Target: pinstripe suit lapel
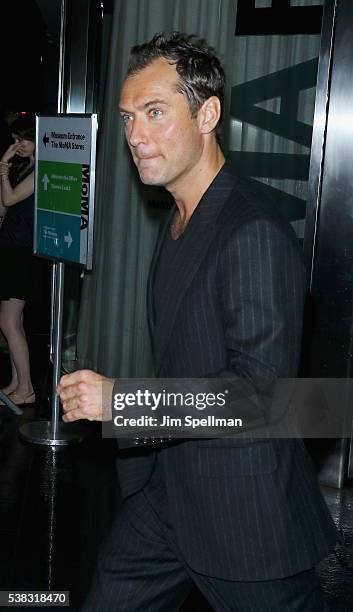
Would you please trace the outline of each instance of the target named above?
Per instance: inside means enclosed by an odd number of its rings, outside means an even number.
[[[158,313],[157,322],[152,334],[156,371],[157,376],[162,363],[163,357],[172,333],[177,313],[184,295],[203,260],[217,230],[217,218],[232,190],[237,180],[232,174],[227,172],[225,166],[216,177],[201,199],[190,220],[182,240],[177,256],[171,266],[169,279],[166,285],[160,309]],[[153,276],[160,252],[164,237],[169,230],[175,207],[168,218],[168,219],[158,242],[152,264],[150,277],[149,302],[149,308],[152,313],[153,297],[152,293],[153,283]]]

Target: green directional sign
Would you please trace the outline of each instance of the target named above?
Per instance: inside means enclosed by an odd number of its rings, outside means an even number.
[[[38,208],[80,215],[81,211],[81,201],[82,165],[48,161],[38,161]],[[89,166],[87,166],[87,172],[89,172]]]
[[[59,115],[52,117],[37,117],[36,197],[35,232],[34,252],[56,260],[70,262],[82,265],[90,269],[92,261],[95,145],[96,127],[96,116]]]

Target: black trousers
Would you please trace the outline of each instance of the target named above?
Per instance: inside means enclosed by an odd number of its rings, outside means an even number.
[[[82,612],[104,612],[108,611],[125,612],[177,612],[195,583],[215,612],[323,612],[325,608],[318,579],[313,569],[282,579],[267,581],[243,582],[218,579],[197,573],[188,566],[174,541],[168,518],[167,501],[158,459],[151,480],[143,490],[125,500],[100,554],[94,578]]]

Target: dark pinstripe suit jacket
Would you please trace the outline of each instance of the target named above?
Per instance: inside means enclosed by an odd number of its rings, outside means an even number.
[[[192,377],[227,376],[255,378],[259,376],[296,377],[298,364],[306,283],[300,248],[290,226],[279,219],[272,206],[255,182],[236,178],[226,164],[202,198],[190,221],[163,295],[161,311],[155,318],[152,292],[153,276],[163,238],[170,225],[172,210],[160,234],[151,266],[148,294],[148,310],[157,377]],[[227,439],[187,441],[160,451],[170,510],[170,521],[178,544],[190,566],[198,572],[226,579],[243,580],[264,580],[290,575],[311,567],[327,554],[337,540],[337,532],[320,493],[310,460],[301,440]],[[131,495],[146,483],[153,468],[155,451],[121,456],[119,462],[122,496]]]

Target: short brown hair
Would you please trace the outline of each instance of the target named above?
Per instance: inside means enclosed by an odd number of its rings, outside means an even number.
[[[209,46],[205,40],[192,35],[176,32],[168,34],[162,33],[156,34],[149,42],[134,46],[131,51],[127,72],[127,77],[137,73],[159,58],[163,58],[175,65],[180,81],[178,92],[184,94],[188,100],[191,116],[196,117],[197,113],[205,100],[212,96],[216,96],[220,100],[221,114],[217,130],[217,136],[219,136],[219,129],[223,116],[225,73],[213,47]]]

